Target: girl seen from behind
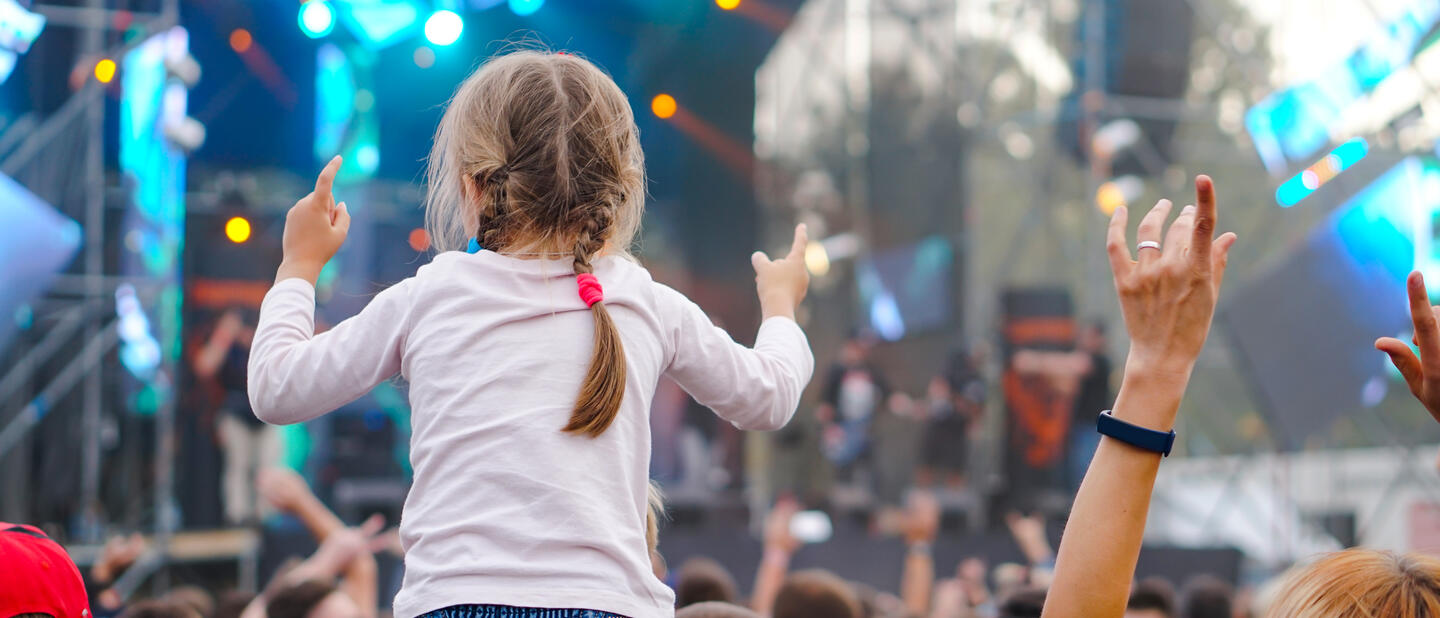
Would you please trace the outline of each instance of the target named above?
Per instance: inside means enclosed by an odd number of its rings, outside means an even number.
[[[362,312],[323,334],[314,335],[314,281],[344,240],[350,219],[345,205],[330,197],[339,158],[324,169],[313,193],[300,200],[287,216],[282,266],[263,305],[250,361],[249,395],[258,418],[284,425],[313,419],[369,391],[375,384],[399,373],[410,383],[414,482],[404,508],[400,534],[406,550],[405,580],[394,604],[395,616],[671,615],[674,594],[652,574],[645,541],[650,399],[661,375],[671,377],[701,403],[742,429],[772,430],[788,422],[813,371],[813,356],[793,314],[809,283],[801,258],[806,236],[798,227],[790,254],[780,260],[753,255],[763,319],[753,349],[738,345],[680,293],[655,282],[626,253],[640,222],[644,196],[643,156],[629,103],[614,82],[591,63],[573,55],[521,51],[492,59],[460,84],[441,121],[429,162],[427,224],[439,254],[415,275],[378,294]]]

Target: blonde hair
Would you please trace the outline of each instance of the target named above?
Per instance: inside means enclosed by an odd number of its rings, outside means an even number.
[[[1277,618],[1415,618],[1440,616],[1440,560],[1423,555],[1353,549],[1330,554],[1307,566],[1298,567],[1286,576],[1277,594],[1268,606],[1264,616]]]
[[[453,94],[436,132],[427,174],[426,225],[437,251],[460,249],[473,237],[486,249],[501,252],[534,252],[573,256],[576,275],[594,272],[592,262],[603,250],[626,256],[639,226],[644,201],[644,162],[633,114],[625,95],[602,70],[579,56],[520,50],[493,58],[469,76]],[[595,342],[589,368],[565,431],[598,437],[614,421],[625,391],[626,367],[622,342],[603,302],[592,304]]]

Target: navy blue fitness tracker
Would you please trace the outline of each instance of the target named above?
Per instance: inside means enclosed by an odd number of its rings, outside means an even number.
[[[1105,435],[1135,447],[1157,453],[1167,457],[1172,449],[1177,434],[1172,430],[1167,432],[1157,431],[1134,425],[1114,417],[1110,410],[1104,410],[1097,419],[1097,430],[1100,434]]]

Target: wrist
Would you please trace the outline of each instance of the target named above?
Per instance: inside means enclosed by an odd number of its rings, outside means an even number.
[[[763,319],[768,319],[772,317],[783,317],[795,320],[795,309],[797,304],[790,295],[780,294],[761,294],[760,299]]]
[[[771,545],[765,547],[763,552],[762,559],[763,563],[784,568],[787,567],[791,559],[792,551],[786,547]]]
[[[308,281],[312,286],[316,285],[320,272],[324,265],[323,261],[318,263],[314,260],[294,258],[283,258],[281,264],[277,270],[276,283],[291,278],[298,278]]]
[[[1168,431],[1173,429],[1178,409],[1189,381],[1189,369],[1178,370],[1174,368],[1162,369],[1144,365],[1133,367],[1127,363],[1122,384],[1112,411],[1114,417],[1132,424],[1157,431]]]

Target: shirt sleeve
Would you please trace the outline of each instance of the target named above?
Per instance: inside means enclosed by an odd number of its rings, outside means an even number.
[[[264,298],[248,364],[248,394],[255,416],[268,423],[284,425],[307,421],[331,411],[367,393],[377,384],[400,371],[401,353],[408,328],[411,301],[406,289],[411,281],[407,279],[381,292],[359,313],[318,336],[314,334],[315,289],[304,279],[290,278],[276,284]]]
[[[710,408],[722,418],[743,430],[773,430],[783,427],[792,417],[814,370],[814,360],[805,333],[794,320],[777,316],[765,320],[759,330],[754,348],[748,348],[735,342],[723,329],[716,327],[698,306],[670,288],[659,286],[669,319],[667,326],[671,330],[673,357],[665,373],[700,403]]]

